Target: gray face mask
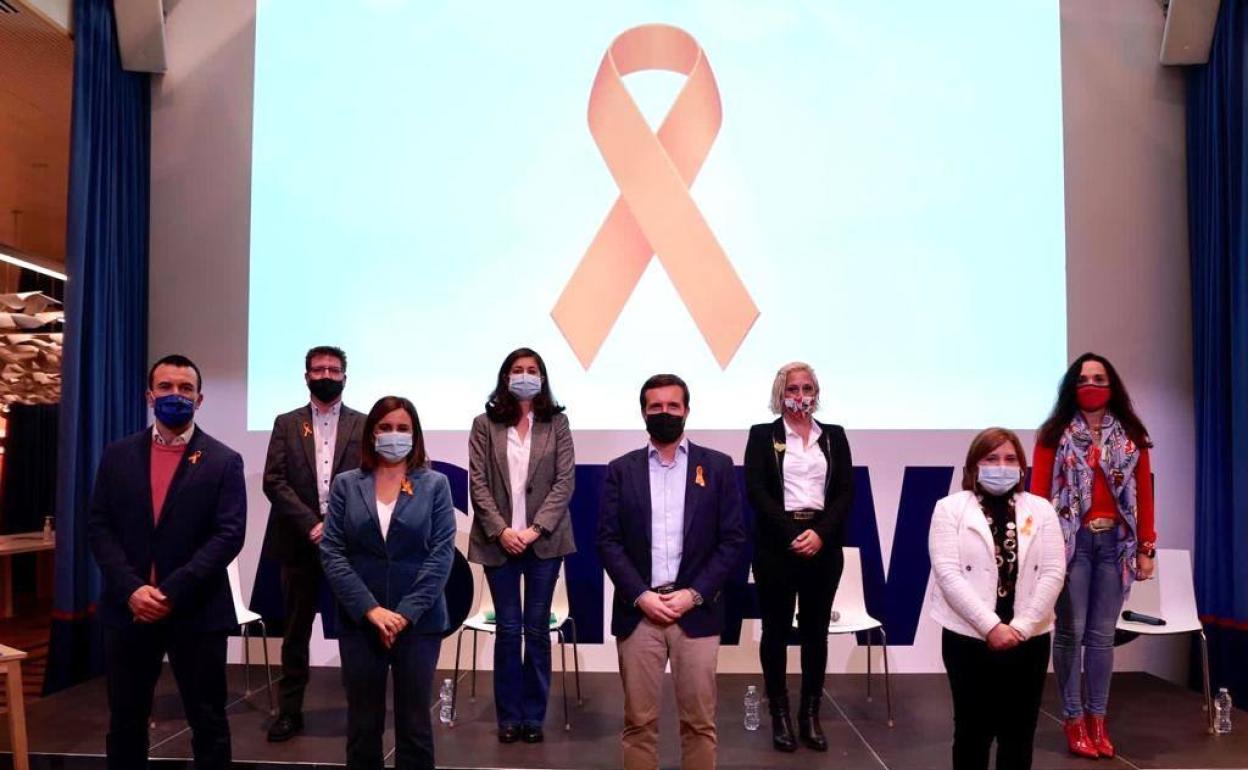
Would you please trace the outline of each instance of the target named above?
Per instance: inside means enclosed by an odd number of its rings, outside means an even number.
[[[1022,475],[1020,467],[998,466],[977,466],[977,483],[986,492],[993,495],[1003,495],[1018,485]]]
[[[413,435],[409,433],[396,431],[377,434],[374,439],[376,452],[388,462],[397,462],[406,458],[413,448]]]
[[[541,392],[542,382],[541,376],[524,373],[519,374],[513,374],[509,376],[509,391],[518,399],[523,401],[532,400]]]

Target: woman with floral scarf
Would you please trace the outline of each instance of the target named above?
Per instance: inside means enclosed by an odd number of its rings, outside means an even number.
[[[1125,387],[1108,359],[1086,352],[1065,373],[1053,411],[1038,431],[1034,458],[1033,493],[1050,500],[1057,511],[1064,538],[1067,562],[1066,584],[1057,602],[1053,662],[1063,700],[1065,733],[1071,753],[1088,758],[1113,757],[1116,751],[1106,731],[1105,721],[1113,662],[1113,643],[1117,619],[1134,580],[1150,578],[1154,570],[1155,541],[1149,435],[1133,408]]]

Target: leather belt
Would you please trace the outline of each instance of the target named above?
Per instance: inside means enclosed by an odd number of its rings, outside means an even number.
[[[809,509],[800,509],[786,512],[794,522],[807,522],[813,520],[823,512],[819,510]]]
[[[1118,523],[1116,519],[1107,517],[1099,517],[1087,521],[1084,526],[1090,531],[1097,534],[1107,532],[1116,529]]]
[[[677,586],[673,581],[665,584],[651,588],[651,590],[658,594],[663,595],[671,594],[679,590]]]

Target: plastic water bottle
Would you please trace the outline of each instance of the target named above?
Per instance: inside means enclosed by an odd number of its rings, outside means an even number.
[[[1215,712],[1215,733],[1219,735],[1223,735],[1231,733],[1232,729],[1231,717],[1232,707],[1232,700],[1227,688],[1220,688],[1214,702]]]
[[[42,533],[43,541],[50,542],[55,539],[53,516],[45,516]]]
[[[453,697],[454,693],[452,680],[448,678],[443,681],[440,693],[440,720],[443,725],[450,725],[453,721],[454,717],[453,706]]]
[[[749,685],[744,698],[744,726],[747,731],[755,731],[759,729],[760,725],[760,699],[755,685]]]

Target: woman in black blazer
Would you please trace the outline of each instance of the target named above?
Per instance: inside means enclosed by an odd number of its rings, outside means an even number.
[[[798,623],[801,648],[802,686],[798,717],[800,740],[813,750],[827,751],[827,743],[818,719],[827,659],[827,634],[832,602],[842,570],[842,534],[853,496],[851,455],[843,427],[816,422],[812,416],[819,406],[819,385],[811,366],[797,361],[781,367],[772,386],[771,409],[781,418],[751,427],[745,454],[746,487],[749,501],[756,515],[754,573],[762,615],[761,662],[773,725],[773,746],[788,753],[796,749],[786,684],[786,651],[796,603],[800,604]]]

